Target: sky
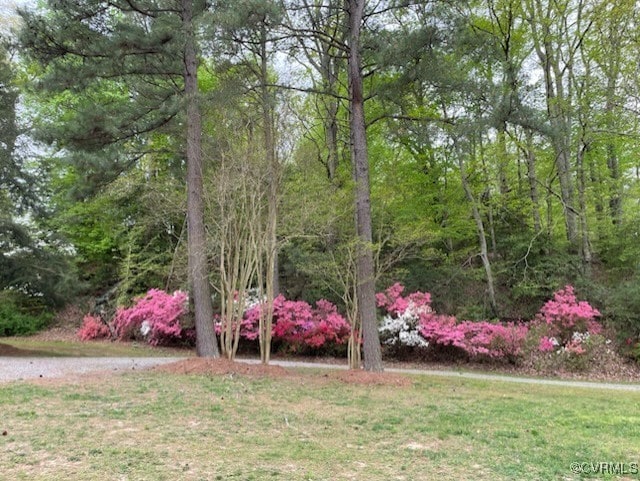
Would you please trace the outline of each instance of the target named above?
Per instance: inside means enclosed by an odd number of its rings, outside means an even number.
[[[29,5],[35,5],[38,0],[0,0],[0,34],[6,34],[16,25],[17,19],[16,8]]]

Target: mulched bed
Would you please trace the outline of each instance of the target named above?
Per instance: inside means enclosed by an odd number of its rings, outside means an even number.
[[[256,378],[268,377],[273,378],[289,378],[294,379],[308,377],[292,369],[274,365],[250,364],[239,362],[233,362],[226,359],[192,358],[152,368],[156,371],[174,374],[183,374],[188,375],[192,374],[218,376],[223,375],[233,376],[238,375]],[[399,387],[404,387],[412,385],[412,380],[406,376],[390,373],[373,373],[360,370],[337,370],[323,373],[314,377],[319,380],[338,381],[349,384],[366,385],[387,385]]]
[[[291,375],[290,371],[282,367],[273,365],[249,364],[230,361],[226,359],[198,358],[192,358],[152,368],[156,371],[174,374],[195,374],[218,375],[241,375],[253,377],[285,377]]]

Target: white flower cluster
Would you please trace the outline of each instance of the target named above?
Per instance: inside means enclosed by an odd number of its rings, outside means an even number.
[[[413,347],[421,347],[426,348],[429,344],[418,332],[419,317],[414,306],[411,303],[408,308],[401,314],[396,317],[389,315],[385,316],[379,330],[384,344],[391,345],[401,345]]]
[[[143,321],[140,327],[140,332],[145,339],[149,333],[150,335],[151,329],[151,324],[149,321],[145,320],[146,321]]]
[[[583,332],[585,333],[577,332],[573,332],[572,336],[572,340],[577,342],[580,343],[584,343],[589,340],[590,336],[589,332]]]
[[[266,302],[266,296],[260,296],[260,290],[257,288],[252,288],[247,290],[245,299],[244,300],[244,308],[245,312],[259,304],[262,304]]]

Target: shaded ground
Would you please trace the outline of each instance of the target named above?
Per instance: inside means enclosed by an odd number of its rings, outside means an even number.
[[[0,357],[40,357],[45,356],[49,354],[44,351],[21,349],[4,343],[0,343]]]

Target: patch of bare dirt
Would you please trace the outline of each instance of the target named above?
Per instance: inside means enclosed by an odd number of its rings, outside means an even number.
[[[414,382],[408,377],[403,375],[391,373],[384,373],[371,372],[360,370],[345,370],[343,371],[333,371],[325,374],[324,377],[337,380],[349,384],[373,386],[384,386],[407,387],[411,386]]]
[[[30,339],[41,341],[64,341],[66,342],[79,340],[77,333],[78,328],[71,326],[55,326],[48,329],[29,336]]]
[[[194,374],[219,375],[242,375],[252,377],[287,377],[293,375],[291,371],[283,367],[271,365],[251,364],[230,361],[226,359],[198,358],[192,358],[152,368],[156,371],[174,374]]]
[[[70,304],[56,313],[52,323],[48,329],[35,334],[31,337],[38,340],[47,341],[78,341],[77,332],[81,325],[84,315],[89,312],[90,302],[88,299],[81,299],[75,304]]]

